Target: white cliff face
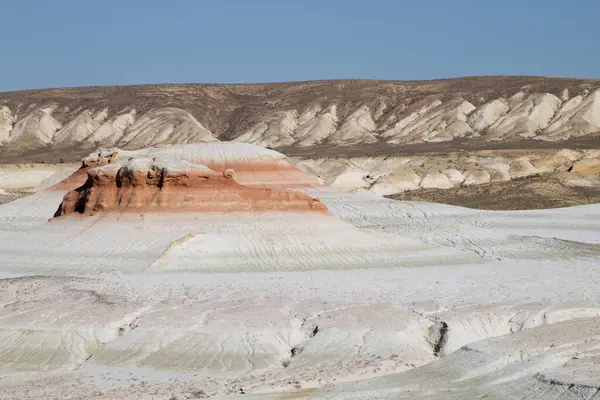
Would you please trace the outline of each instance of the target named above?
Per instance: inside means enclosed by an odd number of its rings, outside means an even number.
[[[290,145],[295,142],[292,136],[298,124],[298,115],[296,111],[284,111],[278,112],[271,116],[260,122],[251,129],[235,140],[237,141],[247,143],[255,144],[266,147],[280,147]]]
[[[98,127],[83,143],[90,147],[96,147],[100,145],[107,146],[115,146],[121,139],[124,136],[125,132],[135,121],[136,112],[133,110],[128,112],[115,116],[107,120]]]
[[[7,145],[13,148],[28,150],[33,150],[47,146],[52,142],[55,132],[61,128],[61,124],[52,117],[52,108],[45,108],[41,109],[37,109],[27,114],[15,124],[9,135]]]
[[[55,134],[53,138],[53,143],[68,146],[80,143],[89,137],[101,126],[102,121],[102,114],[99,119],[98,116],[94,116],[91,111],[86,110],[69,122],[58,131]]]
[[[443,103],[439,101],[435,101],[425,106],[416,112],[401,120],[390,130],[384,132],[383,136],[389,138],[386,142],[395,144],[403,142],[413,143],[418,142],[434,142],[451,140],[455,138],[463,137],[473,132],[473,130],[466,122],[468,115],[475,110],[475,107],[470,103],[461,99],[456,99],[447,103]]]
[[[16,119],[9,108],[5,106],[0,106],[0,146],[4,143],[9,140],[9,135],[12,129]]]
[[[298,146],[303,147],[309,147],[313,145],[320,144],[336,131],[337,121],[337,109],[335,105],[331,105],[328,109],[321,111],[320,108],[307,112],[300,117],[298,125],[294,132],[294,138]]]
[[[535,94],[529,96],[520,102],[513,101],[515,105],[507,115],[501,118],[489,127],[490,133],[488,137],[494,140],[501,140],[502,138],[519,136],[527,138],[535,136],[546,128],[553,117],[558,110],[561,103],[560,99],[553,95],[549,94]]]
[[[118,143],[119,145],[139,148],[161,144],[181,144],[218,141],[209,130],[200,123],[188,112],[184,110],[176,108],[158,108],[150,111],[142,116],[131,126],[127,130],[126,134]]]
[[[423,119],[423,116],[433,109],[441,105],[443,103],[437,99],[432,101],[427,101],[424,105],[420,105],[415,110],[415,106],[411,107],[407,115],[399,119],[396,115],[392,115],[388,121],[389,122],[397,121],[391,128],[384,131],[382,135],[383,138],[388,139],[388,142],[399,142],[401,138],[411,131],[406,129],[419,120]],[[404,113],[404,110],[400,111]]]
[[[564,104],[556,118],[555,117],[546,131],[546,137],[551,140],[557,140],[586,135],[600,131],[600,90],[596,90],[584,98],[581,96],[576,96]]]
[[[268,117],[249,132],[239,137],[237,141],[267,144],[272,147],[287,146],[309,147],[321,143],[337,146],[367,144],[383,141],[394,144],[449,141],[457,138],[483,136],[485,140],[498,141],[507,139],[530,138],[541,140],[559,140],[600,132],[600,89],[583,98],[580,94],[564,102],[553,94],[543,93],[527,95],[521,91],[509,99],[499,98],[488,101],[477,107],[461,98],[443,102],[437,99],[424,101],[408,107],[400,104],[377,120],[366,105],[361,107],[345,119],[339,120],[335,114],[335,104],[329,105],[326,111],[312,109],[302,114],[296,123],[281,123],[281,121],[297,121],[288,114],[277,114],[273,117]],[[272,118],[279,121],[274,130]]]
[[[468,121],[473,130],[479,132],[486,129],[508,113],[510,109],[507,103],[504,99],[496,99],[484,104],[471,114]]]
[[[371,112],[368,106],[362,106],[348,117],[338,130],[329,136],[329,143],[336,145],[349,145],[361,143],[372,143],[378,140],[375,133],[374,133],[377,127],[372,117]]]
[[[327,146],[339,147],[369,145],[377,143],[400,146],[404,144],[444,142],[460,139],[467,140],[478,137],[477,141],[498,141],[532,139],[544,141],[557,141],[600,133],[600,89],[572,92],[563,90],[559,97],[550,93],[527,93],[522,91],[496,98],[479,97],[471,102],[460,96],[443,98],[431,93],[418,100],[403,100],[401,96],[392,102],[388,99],[377,99],[366,104],[339,99],[322,100],[316,97],[305,105],[295,108],[279,107],[275,102],[260,114],[252,115],[253,125],[247,126],[239,123],[237,114],[232,114],[233,121],[225,126],[241,126],[237,131],[227,133],[234,141],[259,145],[273,148]],[[160,145],[218,141],[223,132],[211,132],[204,126],[209,124],[183,108],[159,107],[138,114],[132,107],[92,109],[29,105],[16,111],[6,106],[0,107],[0,147],[9,146],[13,150],[32,150],[49,145],[66,147],[123,146],[134,148]],[[52,116],[54,107],[62,113],[55,120]],[[340,117],[340,109],[347,110]],[[220,117],[227,122],[228,115]],[[24,130],[30,132],[23,137]]]
[[[475,165],[479,166],[490,174],[490,181],[494,182],[499,181],[506,181],[510,179],[509,169],[510,167],[510,161],[501,157],[488,157],[490,158],[477,159],[473,160]]]

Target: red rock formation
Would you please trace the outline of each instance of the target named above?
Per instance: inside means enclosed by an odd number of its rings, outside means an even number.
[[[298,192],[250,187],[236,182],[234,170],[229,169],[218,173],[202,165],[185,162],[161,164],[149,159],[133,159],[124,164],[115,163],[87,170],[87,180],[82,186],[66,194],[55,216],[74,214],[90,214],[98,212],[129,211],[141,212],[202,211],[232,212],[237,211],[290,211],[328,213],[327,208],[319,200]]]
[[[237,162],[233,161],[223,162],[207,162],[202,164],[213,170],[218,171],[229,169],[235,170],[237,182],[249,186],[265,188],[292,188],[311,187],[322,186],[313,178],[308,176],[293,165],[286,161],[280,161],[275,160],[267,162],[263,161]]]
[[[76,171],[71,175],[50,188],[48,190],[72,190],[82,185],[86,182],[87,178],[87,172],[89,168],[82,167]]]
[[[201,164],[215,171],[221,171],[232,168],[236,173],[236,181],[243,185],[255,187],[284,189],[288,188],[321,186],[315,179],[306,175],[296,167],[285,160],[285,156],[279,153],[252,145],[231,143],[220,143],[216,144],[198,143],[199,144],[171,146],[130,151],[116,148],[103,148],[99,149],[83,159],[82,168],[87,169],[114,163],[122,163],[129,159],[150,158],[154,160],[186,161],[195,164]]]
[[[81,168],[74,173],[49,189],[54,190],[72,190],[82,185],[86,182],[89,169],[106,165],[112,162],[117,158],[118,152],[116,151],[111,151],[107,152],[101,150],[96,153],[92,153],[90,156],[83,158]]]

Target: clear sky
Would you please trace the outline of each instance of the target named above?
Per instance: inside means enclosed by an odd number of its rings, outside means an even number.
[[[600,0],[230,0],[5,0],[0,8],[0,91],[49,87],[179,82],[184,83],[264,82],[343,78],[389,79],[425,79],[477,75],[526,75],[600,77]]]

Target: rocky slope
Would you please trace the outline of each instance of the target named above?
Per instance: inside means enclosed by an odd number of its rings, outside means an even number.
[[[597,138],[600,133],[600,80],[587,80],[532,77],[472,77],[431,81],[327,81],[242,85],[160,85],[53,89],[0,93],[0,160],[18,154],[41,152],[67,155],[82,149],[110,146],[133,149],[159,145],[232,140],[280,149],[286,154],[301,149],[361,148],[380,145],[400,149],[409,144],[450,142],[461,140],[461,146],[517,141],[548,142],[579,138]]]

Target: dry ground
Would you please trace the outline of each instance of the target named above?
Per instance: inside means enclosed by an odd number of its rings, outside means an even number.
[[[494,210],[518,210],[555,208],[597,203],[600,203],[600,187],[576,187],[567,185],[557,174],[548,174],[522,178],[504,182],[494,182],[487,184],[449,189],[424,189],[396,194],[387,197],[398,200],[421,201],[440,203],[477,209]]]
[[[0,193],[0,205],[4,204],[29,195],[33,193],[33,189],[3,189]]]

